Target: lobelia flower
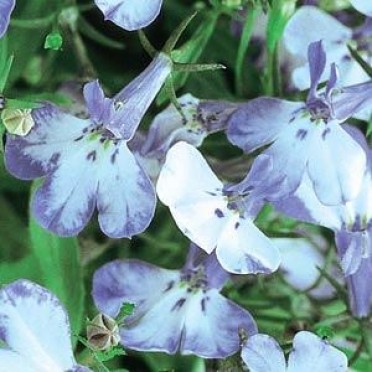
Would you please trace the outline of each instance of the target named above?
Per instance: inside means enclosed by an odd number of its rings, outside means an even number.
[[[355,112],[364,108],[370,103],[372,96],[372,84],[368,83],[342,89],[338,94],[334,94],[338,71],[333,63],[325,93],[317,93],[317,87],[326,64],[326,56],[320,41],[309,45],[308,55],[310,68],[311,86],[306,103],[289,101],[266,97],[257,98],[243,105],[232,114],[229,120],[227,134],[230,141],[247,152],[251,152],[263,146],[272,144],[262,153],[272,158],[272,166],[262,173],[262,186],[267,189],[268,183],[283,182],[282,190],[271,196],[272,200],[291,194],[296,190],[305,174],[309,177],[315,192],[321,202],[328,205],[337,205],[353,199],[357,196],[361,186],[367,157],[360,145],[339,125]]]
[[[32,204],[33,213],[37,221],[45,228],[61,236],[69,236],[78,234],[88,222],[97,206],[99,224],[104,233],[112,238],[130,237],[141,232],[149,225],[154,213],[156,198],[152,183],[129,149],[127,143],[133,136],[146,110],[171,71],[171,60],[161,52],[145,71],[128,85],[112,99],[106,98],[97,81],[86,84],[84,88],[84,95],[87,108],[90,115],[90,119],[81,119],[65,113],[51,105],[33,110],[32,114],[35,125],[27,136],[23,137],[8,134],[5,152],[5,161],[7,170],[16,177],[26,180],[46,176],[44,183],[36,192]]]
[[[11,13],[12,13],[15,7],[15,0],[0,0],[0,38],[3,37],[7,30],[9,25]]]
[[[131,31],[137,30],[145,27],[152,23],[157,16],[159,15],[163,0],[94,0],[96,5],[102,12],[106,20],[109,20],[126,30]]]
[[[262,165],[257,162],[244,181],[236,185],[225,185],[218,179],[200,153],[192,146],[184,142],[178,142],[169,150],[157,183],[157,192],[160,200],[169,207],[171,213],[177,225],[188,238],[208,253],[210,253],[216,249],[216,256],[223,268],[230,272],[239,274],[256,273],[271,273],[278,268],[280,260],[278,250],[269,239],[254,225],[253,221],[263,204],[262,198],[256,196],[254,189],[254,180]],[[261,157],[263,167],[266,163],[266,158]]]
[[[93,275],[93,297],[98,310],[112,317],[116,317],[124,303],[133,303],[135,307],[134,313],[126,319],[120,330],[122,345],[126,348],[142,351],[159,351],[171,354],[178,352],[185,355],[193,354],[206,358],[224,358],[238,351],[240,346],[240,333],[250,336],[257,332],[256,325],[249,312],[222,296],[219,292],[230,276],[220,266],[214,254],[208,256],[196,246],[191,245],[186,264],[181,270],[168,270],[137,260],[117,260],[103,266]]]
[[[359,193],[355,199],[339,206],[326,206],[320,203],[310,185],[306,176],[293,196],[274,203],[277,209],[293,217],[307,222],[319,224],[332,229],[335,233],[336,243],[341,264],[347,283],[350,300],[350,307],[354,315],[361,317],[368,315],[372,308],[372,286],[366,278],[372,275],[372,180],[371,176],[372,170],[372,155],[371,150],[367,149],[369,156],[369,161],[365,170],[363,181]],[[348,128],[355,138],[362,135],[354,128]]]
[[[173,104],[170,105],[155,117],[146,135],[137,132],[135,138],[128,144],[140,163],[146,170],[152,180],[156,180],[158,176],[165,159],[166,154],[170,147],[177,142],[184,141],[196,147],[200,146],[208,135],[225,129],[227,126],[227,120],[229,116],[236,108],[238,104],[215,101],[201,100],[189,94],[185,94],[178,99],[183,115],[179,113]]]
[[[11,371],[34,372],[63,372],[67,371],[82,372],[87,372],[91,369],[77,365],[73,355],[71,341],[70,325],[66,312],[59,301],[52,293],[38,285],[26,280],[19,280],[0,288],[0,339],[5,345],[0,347],[0,371],[6,372]]]
[[[356,45],[360,54],[368,63],[372,63],[372,50],[369,42],[371,34],[370,27],[361,27],[354,30],[344,25],[334,17],[314,6],[301,6],[294,14],[287,24],[283,34],[283,43],[286,50],[295,58],[294,62],[296,66],[292,71],[291,77],[294,87],[301,90],[309,88],[311,84],[308,73],[309,67],[309,63],[307,59],[305,47],[318,40],[322,40],[328,57],[328,64],[326,61],[326,68],[320,76],[320,82],[327,80],[327,72],[331,66],[331,62],[336,63],[340,71],[340,78],[344,86],[361,83],[370,80],[369,76],[352,56],[347,46],[348,44],[352,43]],[[318,27],[312,27],[315,23]]]
[[[262,334],[258,334],[251,336],[243,347],[241,355],[243,360],[248,367],[250,372],[309,372],[313,371],[320,372],[346,372],[348,363],[346,355],[336,348],[332,346],[325,340],[308,331],[301,331],[296,334],[293,340],[293,348],[289,355],[288,362],[286,362],[284,354],[276,340],[268,335]]]

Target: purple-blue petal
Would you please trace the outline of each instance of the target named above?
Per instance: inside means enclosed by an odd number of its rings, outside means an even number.
[[[308,58],[310,73],[310,89],[308,98],[308,102],[318,98],[316,90],[326,65],[326,55],[323,46],[322,41],[312,42],[308,47]]]
[[[45,175],[55,169],[60,162],[62,157],[70,143],[76,140],[82,135],[84,130],[91,125],[90,121],[79,119],[75,117],[64,113],[51,104],[46,106],[33,110],[32,115],[35,125],[27,136],[24,137],[8,134],[5,149],[5,166],[10,173],[19,179],[28,180],[34,179]]]
[[[274,141],[289,122],[293,119],[294,115],[303,105],[302,103],[296,103],[268,97],[261,97],[253,100],[239,107],[230,117],[228,124],[227,135],[230,142],[247,152],[251,152]]]
[[[15,5],[15,0],[0,0],[0,38],[3,37],[6,32],[9,25],[11,13],[13,12]]]
[[[353,314],[358,317],[366,317],[372,312],[372,284],[369,279],[372,275],[372,229],[371,227],[363,233],[366,234],[364,238],[368,245],[367,250],[369,250],[369,256],[361,258],[358,269],[353,274],[346,276],[347,286],[350,304],[350,308]],[[362,233],[349,233],[345,231],[336,232],[336,243],[339,254],[342,258],[353,243],[360,245],[361,235]]]
[[[172,60],[166,55],[160,52],[145,70],[122,90],[113,98],[115,108],[115,112],[109,122],[104,126],[118,138],[130,140],[133,136],[148,108],[170,74],[172,69]]]

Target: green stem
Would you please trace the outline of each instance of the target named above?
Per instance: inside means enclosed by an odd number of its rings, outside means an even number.
[[[238,52],[235,65],[235,88],[238,95],[243,95],[243,80],[244,62],[246,53],[249,46],[254,27],[256,18],[258,13],[258,9],[256,8],[249,7],[242,34],[239,45]]]
[[[10,24],[12,26],[20,28],[29,29],[35,29],[44,28],[52,24],[55,19],[57,15],[57,13],[53,13],[43,18],[27,19],[11,19]]]

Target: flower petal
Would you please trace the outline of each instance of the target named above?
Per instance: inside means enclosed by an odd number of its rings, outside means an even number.
[[[181,351],[182,354],[194,354],[206,358],[224,358],[238,351],[240,347],[240,332],[244,332],[247,337],[257,333],[257,329],[256,324],[251,315],[247,311],[220,295],[216,289],[212,289],[203,294],[201,291],[190,299],[185,316],[184,332],[182,336]]]
[[[134,31],[148,26],[158,15],[160,11],[162,3],[162,0],[136,0],[135,4],[132,0],[95,0],[96,4],[103,13],[106,19],[111,21],[128,31]]]
[[[256,334],[249,338],[244,346],[243,346],[241,355],[243,360],[251,372],[286,372],[286,362],[284,356],[284,354],[276,340],[269,336],[264,334]]]
[[[85,226],[88,222],[93,214],[96,203],[96,195],[98,184],[97,175],[100,170],[100,165],[102,154],[97,146],[96,141],[84,141],[77,145],[72,142],[69,149],[66,145],[66,150],[70,150],[69,156],[48,176],[43,184],[35,193],[32,203],[32,207],[33,213],[37,221],[45,228],[61,236],[70,236],[78,234]]]
[[[300,185],[297,189],[294,195],[274,202],[276,209],[283,213],[287,214],[289,216],[305,222],[313,223],[333,229],[340,229],[343,223],[343,213],[340,208],[327,206],[321,203],[315,193],[307,174],[306,173]]]
[[[35,122],[35,126],[28,135],[23,137],[12,135],[7,136],[5,151],[5,164],[8,171],[16,177],[22,179],[27,180],[40,177],[55,169],[58,164],[69,154],[70,149],[70,144],[80,139],[91,123],[90,121],[79,119],[75,117],[64,113],[60,111],[52,105],[48,105],[42,108],[33,110],[32,115]]]
[[[110,98],[105,98],[104,93],[97,79],[84,85],[83,92],[86,106],[92,121],[98,124],[103,123],[111,118],[114,110],[113,106],[113,102]]]
[[[30,365],[29,361],[20,355],[12,351],[5,349],[0,349],[0,359],[1,361],[0,372],[14,371],[31,372],[38,372],[34,367]],[[39,371],[42,372],[44,371]]]
[[[303,292],[313,286],[320,276],[320,274],[316,267],[324,267],[324,258],[317,250],[315,246],[306,239],[296,238],[274,238],[273,242],[280,252],[282,260],[281,261],[280,268],[286,281],[293,287]]]
[[[95,272],[93,279],[93,289],[92,294],[96,305],[100,311],[114,318],[117,316],[123,303],[130,302],[136,306],[132,318],[138,319],[154,305],[164,293],[168,291],[180,281],[180,271],[162,269],[156,266],[137,260],[127,260],[123,261],[117,260],[103,266]]]
[[[4,35],[7,30],[10,20],[11,13],[13,12],[15,5],[15,0],[0,0],[0,38],[4,36]]]
[[[230,117],[228,124],[227,136],[230,142],[241,148],[246,152],[251,152],[274,141],[285,127],[294,117],[294,113],[304,105],[299,103],[286,101],[274,98],[267,97],[263,97],[252,100],[238,108]]]
[[[151,155],[152,153],[158,156],[166,153],[173,144],[179,141],[184,141],[198,147],[206,136],[206,132],[201,130],[195,131],[190,130],[197,120],[197,111],[200,100],[194,97],[190,94],[186,94],[178,99],[178,102],[181,106],[186,119],[182,117],[173,104],[170,105],[155,117],[151,125],[145,142],[141,150],[143,154]],[[201,127],[201,123],[199,123],[199,127]]]
[[[277,139],[263,154],[271,156],[273,161],[271,170],[266,180],[270,179],[269,184],[274,183],[278,183],[281,178],[286,177],[285,187],[283,187],[282,194],[275,192],[275,198],[272,196],[270,200],[276,200],[282,195],[288,195],[295,191],[299,185],[303,176],[309,158],[314,151],[314,138],[316,133],[316,129],[307,117],[299,117],[294,120],[284,128]]]
[[[328,123],[327,125],[318,126],[318,130],[314,150],[309,158],[308,167],[309,176],[312,181],[315,192],[321,202],[327,205],[338,205],[354,199],[359,193],[366,168],[366,155],[362,148],[337,124]]]
[[[360,261],[356,271],[347,276],[346,279],[351,311],[357,317],[366,317],[372,312],[372,286],[370,281],[365,279],[372,275],[372,228],[370,227],[367,231],[350,233],[343,231],[336,233],[336,244],[339,256],[344,257],[350,249],[352,245],[356,245],[359,251],[358,254]],[[360,260],[360,255],[362,256]]]
[[[183,232],[192,241],[209,253],[215,248],[218,236],[225,221],[225,217],[231,213],[227,208],[227,203],[222,195],[222,190],[223,184],[219,181],[202,156],[194,147],[184,142],[178,142],[168,152],[165,163],[159,176],[157,184],[157,192],[160,200],[169,207],[174,219],[178,226]]]
[[[121,138],[129,141],[133,136],[148,108],[170,74],[172,70],[172,61],[169,56],[163,53],[159,53],[145,70],[133,80],[125,87],[113,98],[115,107],[115,112],[110,120],[106,124],[106,128],[112,132],[117,138]],[[138,6],[136,2],[136,7]]]
[[[298,67],[293,70],[292,75],[292,81],[295,87],[302,90],[310,87],[309,65],[306,57],[307,46],[322,39],[328,60],[323,73],[319,78],[321,82],[328,78],[330,63],[335,62],[341,70],[341,76],[344,82],[343,72],[349,69],[350,62],[343,57],[350,57],[350,54],[346,46],[347,42],[352,39],[352,30],[345,26],[336,19],[325,12],[314,6],[301,6],[294,14],[287,24],[283,34],[283,41],[286,49],[292,54],[300,58],[297,63]],[[318,27],[312,27],[315,23]]]
[[[352,39],[352,30],[345,26],[336,19],[317,7],[313,6],[301,6],[294,14],[288,22],[283,33],[283,41],[287,50],[291,53],[297,55],[302,56],[304,61],[306,60],[307,46],[313,42],[321,40],[325,43],[324,47],[327,52],[328,61],[335,62],[334,54],[337,48],[344,42]],[[315,23],[318,27],[313,27]]]
[[[297,371],[308,372],[314,371],[321,372],[347,372],[347,359],[346,355],[334,347],[311,332],[301,331],[296,334],[293,341],[293,349],[289,356],[287,372],[299,372]]]
[[[216,252],[217,257],[223,268],[229,272],[239,274],[245,274],[270,273],[276,271],[280,263],[280,258],[279,251],[269,238],[264,235],[253,223],[250,219],[246,219],[235,217],[231,217],[225,225],[217,244]]]
[[[5,287],[0,290],[0,334],[4,335],[4,341],[11,350],[27,360],[27,365],[31,366],[37,371],[64,371],[72,368],[75,364],[70,337],[69,322],[65,311],[55,296],[45,289],[35,284],[25,280],[19,280]]]
[[[157,301],[145,312],[141,318],[134,322],[128,322],[126,326],[121,329],[121,341],[124,347],[141,351],[160,351],[172,354],[176,353],[180,349],[181,338],[184,327],[185,315],[188,309],[188,303],[190,300],[190,295],[185,288],[175,287],[158,297]]]
[[[154,188],[151,182],[124,142],[112,148],[106,149],[104,155],[98,176],[97,206],[99,214],[98,218],[102,231],[107,235],[114,238],[130,237],[144,231],[150,223],[154,214],[156,202],[156,197]]]

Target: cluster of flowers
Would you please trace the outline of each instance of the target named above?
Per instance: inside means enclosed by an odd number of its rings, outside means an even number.
[[[174,68],[169,54],[160,51],[144,72],[112,98],[106,98],[97,80],[84,85],[86,118],[72,116],[49,103],[32,111],[33,127],[25,136],[8,134],[5,151],[6,168],[12,175],[24,180],[46,177],[32,200],[32,212],[41,226],[60,236],[74,236],[84,228],[97,208],[100,227],[111,238],[131,237],[144,231],[154,216],[156,196],[168,207],[178,227],[192,242],[186,264],[181,270],[167,270],[136,260],[115,261],[105,265],[94,274],[93,297],[98,310],[115,319],[123,303],[135,303],[135,311],[120,329],[120,343],[129,349],[198,355],[205,358],[224,358],[238,351],[244,339],[241,356],[251,371],[304,371],[312,368],[318,371],[347,371],[347,357],[311,332],[300,332],[295,336],[288,364],[275,339],[258,333],[255,321],[247,311],[219,294],[231,274],[270,274],[280,267],[282,256],[276,243],[255,226],[254,221],[265,203],[270,202],[277,210],[297,219],[333,229],[340,260],[348,286],[351,310],[355,316],[364,317],[370,313],[372,304],[372,286],[365,278],[372,273],[372,153],[360,131],[345,122],[354,115],[367,115],[372,103],[372,83],[366,74],[349,55],[345,40],[363,43],[364,37],[371,34],[371,18],[358,30],[350,30],[316,8],[308,6],[299,9],[288,23],[283,37],[298,64],[292,75],[294,87],[310,89],[305,102],[293,102],[263,96],[241,104],[228,102],[200,100],[188,94],[178,99],[182,114],[172,105],[156,116],[147,135],[136,130],[144,114]],[[9,348],[0,349],[0,358],[10,371],[27,364],[31,370],[60,370],[85,371],[85,367],[77,366],[72,356],[66,315],[52,294],[32,283],[19,281],[0,290],[0,338]],[[218,179],[197,148],[210,133],[224,130],[231,143],[247,153],[266,147],[255,159],[247,176],[239,183],[225,183]],[[135,6],[127,0],[95,0],[105,17],[127,30],[142,28],[152,22],[160,11],[161,1],[137,0]],[[302,26],[310,24],[308,18],[324,17],[324,29],[318,26],[319,36],[306,31]],[[2,33],[5,32],[14,1],[2,1]],[[355,1],[355,7],[372,17],[372,9],[368,2]],[[29,326],[30,339],[18,337]],[[41,321],[48,322],[48,333],[44,333]],[[51,326],[60,337],[51,339]],[[306,62],[304,58],[304,44],[308,45]],[[342,87],[338,74],[338,66],[341,71]],[[320,83],[326,81],[325,88],[319,88]],[[355,69],[360,71],[355,82]]]

